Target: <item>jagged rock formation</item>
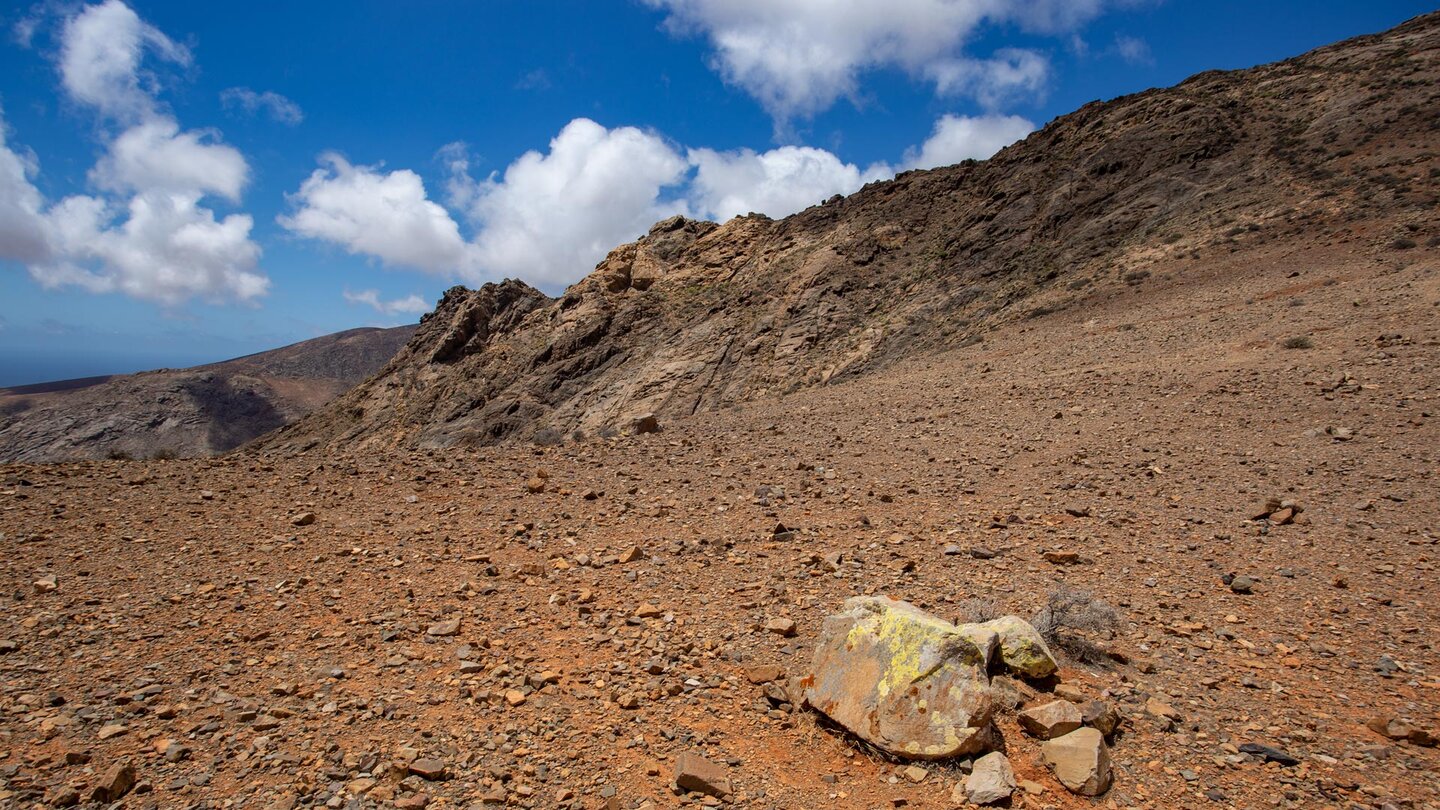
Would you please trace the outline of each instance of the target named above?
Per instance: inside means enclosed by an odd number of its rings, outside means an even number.
[[[380,368],[413,335],[415,326],[354,329],[219,363],[182,370],[165,370],[0,389],[0,462],[92,459],[119,456],[146,458],[157,455],[189,457],[225,452],[318,408]]]
[[[651,412],[661,423],[750,400],[841,380],[912,356],[981,341],[994,327],[1158,281],[1151,271],[1257,242],[1348,235],[1389,242],[1435,222],[1437,194],[1430,151],[1440,107],[1436,78],[1440,17],[1430,14],[1384,34],[1326,47],[1296,59],[1243,71],[1202,73],[1177,86],[1087,105],[983,162],[906,173],[777,221],[750,215],[719,225],[674,218],[611,253],[591,274],[553,301],[518,281],[449,291],[409,344],[380,374],[316,414],[264,440],[262,448],[292,452],[329,443],[426,447],[536,439],[620,428]]]

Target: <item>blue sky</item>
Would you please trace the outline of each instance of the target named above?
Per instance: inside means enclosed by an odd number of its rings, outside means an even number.
[[[217,360],[355,326],[411,323],[451,284],[520,277],[553,294],[587,273],[604,252],[672,212],[722,219],[752,210],[779,216],[902,169],[980,158],[1088,101],[1175,83],[1200,70],[1250,67],[1357,34],[1380,31],[1434,7],[1422,2],[1183,2],[1176,0],[534,0],[293,3],[279,3],[112,1],[16,3],[0,11],[0,385]]]

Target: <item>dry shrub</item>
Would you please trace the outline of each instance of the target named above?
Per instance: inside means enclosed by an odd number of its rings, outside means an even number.
[[[998,618],[1003,615],[999,607],[994,601],[980,598],[968,598],[957,603],[955,608],[956,624],[983,623]]]
[[[1120,615],[1118,610],[1105,601],[1094,596],[1090,591],[1062,586],[1048,594],[1045,606],[1032,618],[1031,623],[1051,647],[1057,649],[1082,662],[1093,663],[1105,660],[1109,657],[1094,639],[1113,638],[1120,627]]]

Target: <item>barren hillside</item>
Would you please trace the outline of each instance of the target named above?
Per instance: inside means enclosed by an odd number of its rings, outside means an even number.
[[[668,219],[635,243],[616,248],[591,275],[554,301],[519,282],[450,291],[384,372],[293,427],[267,438],[265,447],[293,449],[340,442],[379,446],[436,447],[622,429],[647,412],[669,420],[886,368],[896,360],[985,340],[997,329],[1043,312],[1086,307],[1154,284],[1159,273],[1182,277],[1200,263],[1260,243],[1319,243],[1385,250],[1437,234],[1437,122],[1440,118],[1436,21],[1432,15],[1380,36],[1362,38],[1254,70],[1201,74],[1175,87],[1087,105],[984,162],[909,173],[776,222],[756,215],[717,225]]]
[[[324,404],[383,366],[415,331],[413,325],[388,329],[355,329],[224,362],[187,369],[165,370],[0,389],[0,461],[47,461],[123,455],[140,458],[162,455],[195,456],[224,452],[293,420]]]

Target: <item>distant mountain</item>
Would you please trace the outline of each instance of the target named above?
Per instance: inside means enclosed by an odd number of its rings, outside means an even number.
[[[1437,228],[1437,172],[1431,160],[1440,150],[1440,14],[1429,14],[1383,34],[1358,38],[1277,63],[1241,71],[1201,73],[1176,86],[1085,105],[984,161],[902,174],[779,220],[751,214],[720,225],[673,217],[636,242],[618,247],[588,276],[554,300],[518,281],[450,290],[387,368],[333,403],[259,443],[261,448],[290,453],[324,446],[427,447],[534,440],[628,429],[646,414],[665,421],[875,372],[900,361],[981,342],[1004,326],[1165,283],[1169,274],[1199,272],[1206,261],[1258,243],[1413,247]]]
[[[0,462],[29,462],[111,457],[198,456],[223,452],[292,421],[325,404],[381,368],[414,333],[415,325],[385,329],[367,328],[354,329],[223,362],[179,370],[166,369],[135,374],[91,377],[0,389]]]

